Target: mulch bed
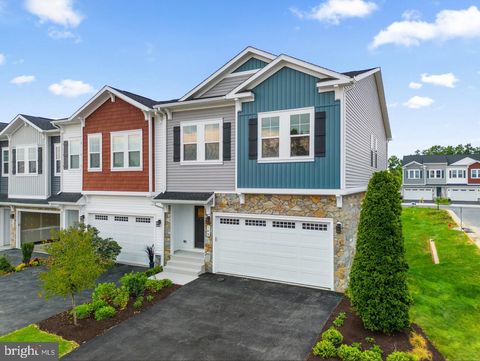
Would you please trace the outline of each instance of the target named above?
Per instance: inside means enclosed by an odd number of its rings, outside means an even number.
[[[117,314],[113,317],[108,319],[97,321],[92,318],[78,320],[78,326],[73,326],[73,318],[69,310],[55,315],[38,323],[40,329],[61,336],[65,339],[74,341],[80,344],[84,343],[90,340],[112,328],[129,318],[134,316],[142,312],[150,307],[157,302],[167,297],[181,286],[177,285],[172,286],[164,288],[160,292],[153,294],[154,298],[150,303],[145,297],[141,308],[137,309],[133,308],[134,298],[130,298],[128,305],[124,310],[117,310]]]
[[[373,337],[378,345],[382,348],[384,359],[391,353],[395,351],[410,351],[412,348],[409,341],[409,337],[412,330],[421,335],[426,339],[428,347],[432,354],[432,361],[445,361],[445,359],[435,348],[421,328],[415,324],[411,324],[411,329],[407,329],[392,335],[387,335],[377,332],[373,332],[365,329],[361,320],[351,308],[349,300],[344,298],[339,304],[331,315],[321,332],[322,333],[331,326],[333,322],[340,312],[345,312],[347,316],[343,325],[339,330],[344,337],[343,343],[350,345],[354,342],[361,342],[363,350],[371,347],[365,340],[366,337]],[[306,361],[315,361],[326,360],[310,353]],[[328,359],[329,360],[339,360],[338,358]],[[318,339],[321,340],[321,333]]]

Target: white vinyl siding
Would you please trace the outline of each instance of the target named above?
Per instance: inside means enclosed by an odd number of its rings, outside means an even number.
[[[345,182],[346,188],[366,187],[373,172],[387,168],[387,142],[376,83],[373,75],[354,83],[356,84],[346,91],[345,100]],[[372,166],[371,161],[371,149],[377,152],[377,167]],[[372,134],[374,139],[372,147]]]

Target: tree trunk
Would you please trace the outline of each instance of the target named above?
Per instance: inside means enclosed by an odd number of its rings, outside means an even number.
[[[72,294],[71,295],[72,311],[74,323],[75,326],[77,326],[77,317],[75,308],[76,308],[75,296],[76,295]]]

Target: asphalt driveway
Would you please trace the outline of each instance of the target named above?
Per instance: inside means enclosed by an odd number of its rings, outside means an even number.
[[[31,267],[20,272],[0,277],[0,336],[30,324],[38,322],[55,314],[70,308],[70,301],[59,297],[52,298],[48,300],[39,297],[38,294],[41,290],[41,286],[38,276],[40,272],[44,271],[45,267]],[[107,282],[118,281],[123,274],[133,271],[143,270],[143,268],[124,265],[117,265],[110,269],[99,278],[99,282]],[[8,250],[0,252],[0,256],[5,255],[13,265],[17,264],[21,262],[21,250]],[[78,298],[78,303],[89,301],[91,290],[82,293]],[[46,257],[42,254],[34,254],[33,257]]]
[[[234,277],[205,274],[198,279],[184,286],[146,311],[124,322],[102,335],[83,345],[63,359],[69,360],[279,360],[304,360],[329,316],[341,299],[340,295],[332,292]]]

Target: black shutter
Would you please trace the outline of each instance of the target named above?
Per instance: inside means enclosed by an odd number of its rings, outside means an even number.
[[[180,126],[175,126],[173,129],[173,139],[174,143],[173,148],[173,161],[176,162],[180,162]]]
[[[258,155],[257,153],[258,145],[258,122],[257,118],[251,118],[253,119],[249,119],[249,126],[248,145],[249,159],[253,160],[257,159]]]
[[[326,112],[322,111],[323,112],[316,112],[315,115],[315,143],[314,141],[315,155],[317,157],[325,157],[326,149]]]
[[[231,159],[231,123],[223,123],[223,160],[226,161],[230,161]]]
[[[42,174],[43,170],[43,151],[42,147],[38,147],[38,153],[37,166],[38,174]]]
[[[10,166],[12,174],[15,175],[16,173],[16,149],[12,149],[12,161]]]
[[[68,160],[69,156],[68,151],[68,141],[64,141],[63,144],[63,155],[64,169],[67,170],[68,170]]]

